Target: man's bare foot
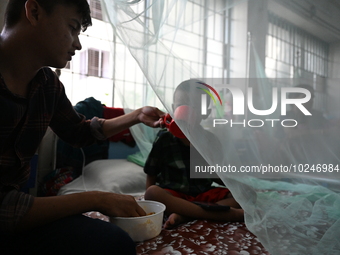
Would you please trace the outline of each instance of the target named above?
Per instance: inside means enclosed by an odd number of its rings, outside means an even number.
[[[180,215],[176,213],[171,213],[166,222],[164,224],[164,228],[166,229],[170,229],[175,227],[182,223],[188,222],[190,219],[190,218]]]

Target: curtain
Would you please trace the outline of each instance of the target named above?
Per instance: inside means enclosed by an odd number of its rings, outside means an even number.
[[[185,94],[189,106],[198,115],[194,121],[191,115],[181,114],[185,121],[177,122],[182,131],[209,164],[209,167],[195,166],[191,175],[197,178],[206,178],[216,174],[221,178],[245,211],[245,221],[247,226],[259,239],[271,254],[338,254],[340,250],[338,237],[340,233],[339,220],[340,209],[339,182],[339,153],[338,122],[328,119],[320,112],[306,106],[313,101],[314,91],[306,87],[295,87],[300,79],[299,75],[295,74],[290,78],[266,78],[263,57],[259,55],[261,36],[256,34],[247,33],[247,28],[229,34],[244,34],[242,44],[244,48],[238,51],[234,38],[227,38],[225,32],[227,28],[239,28],[245,17],[264,14],[255,9],[243,7],[250,3],[246,1],[196,1],[197,5],[187,0],[160,0],[146,1],[102,0],[103,9],[117,36],[129,51],[142,72],[147,91],[143,94],[143,103],[148,104],[156,97],[161,101],[164,109],[176,120],[176,116],[173,105],[175,88],[185,80],[190,88]],[[145,159],[150,151],[156,131],[137,124],[132,130],[142,155],[137,156]],[[234,12],[230,19],[236,24],[218,28],[216,19],[223,19]],[[218,47],[224,52],[228,51],[226,59],[221,59],[222,66],[214,65],[219,59]],[[194,51],[196,44],[205,44],[208,52]],[[131,109],[128,100],[122,98],[125,109]],[[124,89],[125,84],[114,83],[118,91]],[[199,31],[189,38],[184,31]],[[244,69],[243,75],[236,75],[240,69]],[[216,139],[211,140],[207,132],[214,135]],[[209,26],[211,20],[215,20],[215,26]],[[200,36],[200,32],[208,34],[206,38]],[[211,69],[206,68],[206,64],[211,62]],[[200,62],[196,57],[205,60]]]

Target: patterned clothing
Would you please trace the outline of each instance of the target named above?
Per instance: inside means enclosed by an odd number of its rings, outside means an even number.
[[[202,178],[191,179],[190,176],[190,150],[194,150],[191,153],[198,153],[196,149],[192,146],[185,146],[179,138],[173,136],[170,132],[161,129],[156,138],[151,151],[144,167],[144,172],[149,175],[158,177],[156,181],[159,186],[165,189],[170,189],[192,196],[196,196],[211,189],[213,181],[212,179]],[[199,157],[202,161],[196,165],[205,165],[207,164],[202,157]],[[212,134],[207,132],[207,135],[210,134],[209,139],[216,139]]]
[[[54,72],[48,68],[42,68],[31,82],[29,88],[29,92],[26,99],[9,91],[0,73],[0,183],[0,231],[12,231],[19,220],[28,210],[33,202],[33,197],[18,191],[24,186],[28,179],[30,171],[30,160],[35,153],[49,125],[61,139],[75,146],[81,147],[94,143],[98,138],[103,139],[104,137],[101,131],[102,119],[85,120],[84,116],[80,115],[74,111],[73,107],[65,94],[64,88]]]

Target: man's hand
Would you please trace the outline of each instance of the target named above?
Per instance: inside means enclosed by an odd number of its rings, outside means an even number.
[[[141,108],[140,108],[129,113],[115,118],[105,120],[103,124],[103,133],[106,137],[110,137],[134,125],[139,123],[143,123],[146,125],[154,128],[159,127],[164,127],[165,125],[163,118],[166,114],[155,107],[146,106]]]
[[[146,106],[140,109],[139,108],[138,120],[148,126],[153,127],[164,127],[165,124],[164,123],[163,118],[165,115],[166,114],[158,109],[159,108],[154,107]]]
[[[144,210],[139,206],[134,197],[127,195],[111,193],[112,192],[91,191],[87,192],[82,192],[60,196],[42,197],[35,197],[33,204],[29,210],[21,219],[15,228],[15,231],[19,232],[37,227],[62,218],[91,211],[98,211],[110,217],[118,216],[125,217],[132,217],[145,216],[146,214]]]
[[[98,211],[99,211],[105,215],[112,217],[134,217],[145,216],[146,214],[144,210],[140,207],[134,198],[134,197],[127,195],[112,193],[108,193],[104,192],[99,194],[98,193],[99,197]]]

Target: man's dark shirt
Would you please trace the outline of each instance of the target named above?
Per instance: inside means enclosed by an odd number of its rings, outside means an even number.
[[[27,182],[30,172],[30,160],[35,153],[49,125],[55,133],[62,139],[75,146],[79,147],[94,143],[96,139],[93,134],[92,126],[101,127],[102,120],[96,119],[91,121],[76,113],[67,97],[63,86],[54,72],[48,68],[42,68],[30,83],[29,90],[27,97],[23,97],[12,93],[7,87],[0,73],[0,188],[0,231],[13,231],[16,224],[20,219],[28,210],[33,202],[33,197],[19,191],[22,186]]]

